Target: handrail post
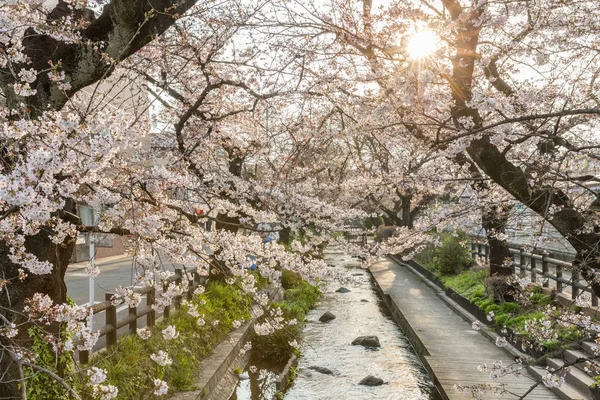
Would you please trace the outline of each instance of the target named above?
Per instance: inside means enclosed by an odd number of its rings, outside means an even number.
[[[520,272],[520,276],[523,277],[525,276],[525,267],[524,248],[522,247],[520,247],[519,252],[519,262]]]
[[[115,345],[117,341],[117,313],[116,306],[111,303],[109,307],[105,310],[105,322],[106,326],[111,325],[113,329],[106,334],[106,343],[108,348]],[[105,294],[105,300],[110,302],[114,294],[107,291]]]
[[[188,288],[186,294],[186,298],[188,301],[192,301],[193,297],[193,293],[195,289],[194,287],[193,280],[190,282],[189,278],[189,274],[186,270],[182,276],[182,279],[186,279]]]
[[[190,283],[188,284],[187,297],[188,301],[192,301],[193,299],[193,294],[195,290],[195,277],[193,274],[193,278],[191,282],[187,281]]]
[[[549,254],[547,251],[543,251],[542,256],[542,271],[544,278],[543,283],[543,287],[549,288],[549,271],[548,258]]]
[[[79,350],[78,353],[78,360],[80,364],[88,364],[89,362],[90,355],[90,351],[88,350]],[[87,309],[88,312],[91,312],[91,315],[89,315],[89,319],[93,319],[94,315],[92,309],[93,311],[93,307],[88,306]],[[80,321],[81,322],[85,322],[85,318],[84,320]]]
[[[575,300],[579,295],[579,287],[578,289],[577,285],[579,282],[579,271],[574,270],[572,274],[572,300]],[[578,266],[574,266],[575,269]]]
[[[557,279],[556,284],[557,292],[560,293],[563,291],[563,283],[561,280],[563,277],[563,269],[562,265],[558,265],[557,263],[556,268],[556,275]]]
[[[170,305],[168,305],[164,307],[163,316],[165,320],[169,318],[170,316]],[[167,291],[168,289],[168,283],[164,282],[163,285],[163,293]]]
[[[194,287],[194,288],[201,284],[200,283],[201,278],[197,271],[198,270],[194,270],[192,274],[193,274],[193,281],[195,286]]]
[[[149,308],[150,306],[150,309],[147,315],[147,326],[150,327],[154,327],[156,318],[155,311],[152,307],[155,303],[155,294],[156,292],[154,287],[153,286],[147,294],[146,303]]]
[[[89,351],[87,350],[80,350],[79,353],[79,363],[82,364],[88,364],[89,362]]]
[[[176,267],[175,272],[177,276],[175,283],[177,283],[181,284],[183,277],[183,272],[181,268],[177,268]],[[173,301],[175,308],[179,308],[180,304],[181,304],[182,296],[176,296],[173,300]]]
[[[489,245],[489,241],[488,243],[484,243],[484,251],[485,263],[488,264],[489,264],[489,254],[490,250]]]
[[[129,313],[130,317],[132,314],[134,317],[129,324],[129,328],[130,334],[137,334],[137,307],[133,307],[135,308],[129,308]]]
[[[514,253],[510,252],[510,248],[509,250],[510,255],[511,259],[511,262],[510,266],[512,273],[512,275],[516,275],[516,257]]]
[[[531,282],[534,283],[537,281],[537,272],[536,259],[535,259],[533,254],[532,254],[530,259],[531,263]]]

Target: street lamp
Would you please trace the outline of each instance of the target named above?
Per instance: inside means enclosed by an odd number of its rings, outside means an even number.
[[[95,277],[93,272],[94,268],[95,248],[95,238],[93,232],[88,232],[89,250],[89,264],[88,268],[89,282],[89,299],[88,306],[91,307],[95,304],[95,295],[94,291],[95,287]],[[99,216],[94,209],[88,206],[79,206],[79,212],[83,225],[89,228],[97,227]],[[93,314],[89,316],[88,323],[89,328],[93,330]]]
[[[89,264],[90,272],[93,271],[94,267],[95,248],[94,241],[94,236],[91,231],[89,234]],[[95,278],[92,272],[88,275],[89,279],[89,301],[88,303],[89,307],[93,307],[95,300],[95,295],[94,291],[95,285]],[[88,323],[90,330],[93,330],[93,312],[89,317]]]

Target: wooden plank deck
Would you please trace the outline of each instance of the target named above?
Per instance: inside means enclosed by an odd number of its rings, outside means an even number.
[[[501,393],[487,392],[480,397],[486,399],[516,399],[528,391],[535,382],[532,376],[523,368],[521,377],[511,375],[502,377],[495,381],[486,373],[478,371],[478,366],[484,363],[491,364],[500,359],[505,366],[515,363],[509,354],[472,329],[469,323],[464,320],[436,295],[434,291],[404,266],[388,259],[374,264],[369,268],[379,287],[391,304],[392,312],[397,319],[404,320],[400,324],[418,352],[437,384],[450,400],[474,398],[469,394],[459,393],[453,388],[455,384],[469,385],[486,384],[498,387],[500,383],[504,384],[507,392]],[[525,398],[530,399],[560,399],[555,394],[540,384]]]

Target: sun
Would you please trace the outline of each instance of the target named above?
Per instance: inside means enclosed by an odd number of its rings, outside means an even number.
[[[436,35],[432,31],[428,30],[425,30],[414,33],[408,40],[407,51],[410,58],[415,59],[422,59],[427,57],[434,53],[437,49],[438,45],[438,39]]]

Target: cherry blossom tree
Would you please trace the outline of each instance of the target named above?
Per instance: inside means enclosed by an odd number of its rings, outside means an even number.
[[[0,182],[2,279],[1,343],[3,354],[1,395],[10,396],[26,395],[23,367],[45,372],[62,383],[59,364],[54,372],[35,363],[35,355],[28,351],[30,326],[42,327],[58,355],[71,352],[73,348],[90,349],[99,336],[85,325],[86,309],[66,304],[65,272],[79,232],[131,235],[130,247],[139,273],[136,284],[160,287],[169,274],[160,269],[162,256],[204,275],[212,268],[227,274],[230,281],[265,306],[265,299],[254,292],[254,277],[248,274],[249,254],[256,254],[262,276],[277,284],[282,266],[295,271],[311,282],[327,273],[322,260],[312,255],[312,249],[323,242],[326,232],[340,228],[344,220],[357,214],[324,199],[301,175],[309,176],[311,168],[297,170],[291,160],[308,158],[302,147],[311,131],[294,127],[293,118],[309,119],[293,105],[295,95],[319,97],[306,86],[292,54],[271,65],[260,55],[265,49],[243,38],[263,3],[195,4],[191,2],[110,2],[88,9],[93,3],[61,1],[55,5],[17,1],[0,6],[2,92],[6,102],[0,109],[3,120],[2,165]],[[284,246],[263,243],[259,235],[244,235],[241,231],[259,232],[261,222],[275,221],[288,228],[310,227],[308,241],[290,243],[293,252],[285,251]],[[85,227],[76,212],[76,204],[86,204],[102,212],[97,227]],[[141,298],[129,288],[118,288],[115,301],[135,306]],[[157,307],[165,307],[182,289],[170,286],[157,302]],[[114,397],[118,391],[90,375],[95,389]],[[276,104],[282,110],[279,127],[267,114]],[[206,220],[213,220],[220,229],[209,233],[204,228]],[[268,324],[256,329],[268,334],[274,328]],[[159,392],[166,392],[162,381],[156,383]]]
[[[584,29],[597,23],[598,15],[594,2],[501,2],[444,0],[439,2],[409,1],[385,3],[338,1],[317,5],[310,2],[297,2],[299,11],[285,21],[274,21],[273,25],[289,28],[294,25],[320,39],[319,56],[335,50],[341,56],[327,65],[339,69],[336,91],[342,105],[354,101],[362,104],[360,121],[367,130],[403,127],[399,134],[409,134],[422,141],[424,152],[441,152],[450,160],[471,170],[474,178],[488,179],[553,225],[576,249],[578,267],[596,292],[600,289],[596,283],[598,230],[597,197],[596,191],[598,159],[594,152],[598,146],[596,127],[598,111],[595,37],[593,31]]]
[[[400,236],[371,252],[414,252],[428,240],[427,230],[459,226],[464,215],[481,217],[492,249],[493,273],[507,275],[506,219],[511,206],[519,201],[553,226],[577,251],[576,264],[597,294],[599,224],[597,185],[598,156],[597,39],[599,12],[594,2],[452,0],[383,2],[343,0],[325,2],[272,0],[209,2],[156,0],[146,1],[12,1],[0,5],[0,78],[2,130],[0,178],[0,308],[0,342],[7,355],[0,362],[7,384],[0,385],[0,395],[16,396],[23,367],[36,365],[28,351],[27,327],[35,323],[57,338],[63,322],[84,348],[94,344],[94,333],[84,326],[85,309],[66,305],[65,273],[78,233],[129,234],[141,284],[159,284],[166,274],[160,270],[161,255],[202,274],[217,270],[253,296],[253,276],[246,274],[249,253],[258,255],[262,275],[277,283],[282,265],[309,280],[323,277],[327,270],[312,250],[330,239],[327,234],[376,210],[404,228]],[[304,242],[288,240],[292,253],[277,244],[264,244],[258,234],[264,222],[307,235]],[[98,227],[85,227],[75,211],[78,203],[102,211]],[[132,304],[138,300],[130,289],[121,287],[116,300]],[[442,204],[466,190],[472,193],[465,204]],[[203,228],[209,219],[220,229],[210,233]],[[155,390],[165,392],[164,382],[158,379]],[[176,290],[164,298],[165,306]]]

